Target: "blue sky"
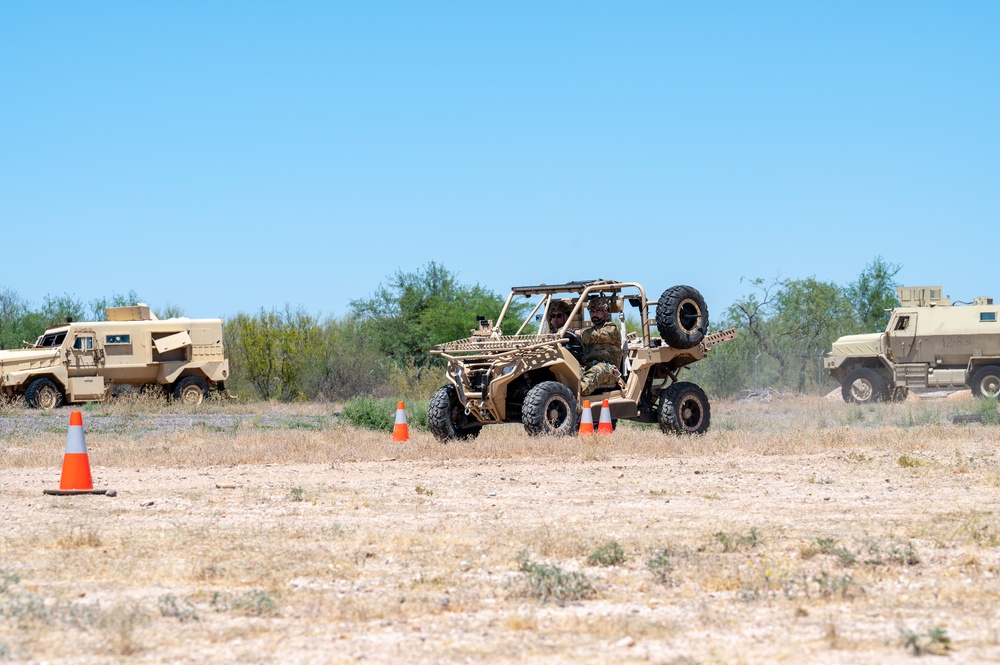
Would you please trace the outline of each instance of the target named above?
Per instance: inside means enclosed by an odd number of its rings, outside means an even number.
[[[955,300],[999,293],[995,253],[1000,201],[1000,2],[504,2],[218,2],[208,3],[6,3],[0,10],[0,220],[4,264],[0,284],[38,306],[47,295],[71,294],[85,301],[133,289],[155,308],[176,304],[189,316],[224,316],[291,305],[319,314],[343,316],[351,299],[366,297],[397,270],[410,271],[437,260],[461,279],[504,294],[511,285],[596,278],[640,281],[654,297],[674,283],[699,287],[716,313],[752,289],[743,278],[815,278],[846,285],[877,255],[904,267],[897,277],[906,284],[942,284]]]

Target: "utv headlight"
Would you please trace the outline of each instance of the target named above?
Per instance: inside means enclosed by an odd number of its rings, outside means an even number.
[[[502,376],[506,376],[512,373],[515,369],[515,365],[509,365],[502,368],[500,374]]]

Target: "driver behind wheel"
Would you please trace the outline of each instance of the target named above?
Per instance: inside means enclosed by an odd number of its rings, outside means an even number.
[[[586,352],[581,365],[581,395],[589,395],[599,388],[617,385],[620,375],[619,366],[621,362],[622,342],[620,329],[611,320],[610,311],[610,300],[603,296],[594,296],[587,303],[592,324],[581,331],[580,336]]]

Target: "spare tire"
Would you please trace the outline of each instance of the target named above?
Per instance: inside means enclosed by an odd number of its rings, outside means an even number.
[[[685,349],[695,347],[704,339],[709,323],[708,310],[704,299],[698,290],[690,286],[678,285],[665,290],[657,302],[656,315],[657,328],[663,340],[673,348]]]

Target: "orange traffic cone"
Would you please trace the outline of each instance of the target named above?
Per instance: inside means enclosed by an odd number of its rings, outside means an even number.
[[[591,436],[595,433],[591,405],[589,400],[584,400],[579,431],[579,436],[584,437]]]
[[[399,401],[397,407],[396,416],[392,438],[393,442],[404,442],[408,441],[408,425],[403,401]]]
[[[108,490],[94,490],[83,428],[83,421],[81,412],[73,411],[70,416],[66,447],[59,490],[44,490],[44,494],[57,495],[96,494],[107,494]]]
[[[611,419],[609,404],[608,400],[603,400],[599,423],[598,425],[597,434],[602,435],[610,435],[613,431],[613,427]]]

